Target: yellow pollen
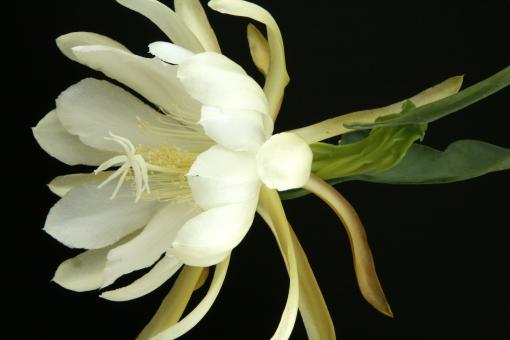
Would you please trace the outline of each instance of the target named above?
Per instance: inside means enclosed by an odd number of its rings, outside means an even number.
[[[166,170],[176,172],[174,173],[186,174],[195,160],[198,154],[183,150],[170,146],[159,146],[155,147],[151,146],[140,146],[136,149],[136,153],[141,155],[145,160],[149,164],[165,168]]]
[[[148,200],[156,200],[180,203],[185,202],[192,202],[192,197],[191,190],[188,184],[186,176],[198,154],[170,146],[137,146],[136,153],[142,156],[148,165],[149,173],[150,193],[144,193],[141,199]]]

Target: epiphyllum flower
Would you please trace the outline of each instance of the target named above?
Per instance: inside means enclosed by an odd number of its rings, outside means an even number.
[[[60,121],[70,134],[74,134],[93,152],[111,154],[96,170],[96,174],[117,166],[116,170],[98,185],[94,181],[75,188],[62,198],[49,213],[45,230],[59,241],[71,247],[95,249],[111,245],[146,225],[141,233],[109,251],[102,288],[123,274],[152,265],[163,253],[174,265],[168,268],[167,275],[172,275],[179,263],[194,266],[211,266],[223,260],[242,239],[252,223],[256,209],[261,182],[270,188],[285,190],[303,186],[309,179],[312,154],[307,144],[295,134],[283,133],[271,137],[273,125],[268,113],[268,104],[262,89],[236,64],[224,56],[213,52],[206,52],[194,55],[187,50],[188,57],[178,67],[177,74],[188,93],[202,104],[199,123],[168,114],[163,116],[123,90],[109,83],[88,78],[68,89],[57,100],[57,109],[46,117],[34,131],[43,146],[56,137],[51,135],[44,137],[40,134],[49,119]],[[185,50],[175,45],[158,43],[159,48],[165,53],[165,60],[176,63]],[[74,49],[75,53],[94,53],[112,49],[98,46]],[[116,300],[119,293],[109,292],[103,295]]]
[[[273,135],[273,127],[288,80],[281,34],[272,16],[259,6],[240,0],[212,0],[208,5],[219,12],[251,18],[266,25],[268,39],[252,25],[247,26],[250,51],[256,65],[266,78],[263,89],[238,65],[221,54],[215,35],[198,0],[175,0],[176,12],[154,0],[116,0],[121,4],[143,14],[161,28],[174,44],[159,42],[150,45],[150,51],[158,58],[144,58],[133,54],[124,46],[106,37],[91,33],[72,33],[59,38],[56,43],[66,56],[99,71],[130,88],[153,105],[148,105],[125,90],[106,81],[86,79],[64,91],[57,100],[55,109],[45,116],[34,129],[36,140],[49,154],[69,165],[82,164],[97,167],[93,174],[78,174],[58,177],[50,183],[50,189],[61,197],[48,214],[45,230],[66,246],[89,250],[59,265],[54,280],[64,287],[77,291],[93,290],[107,287],[122,275],[153,266],[145,275],[127,286],[101,293],[103,298],[119,301],[137,298],[152,291],[183,267],[172,289],[152,320],[140,334],[140,338],[166,339],[178,337],[194,326],[205,314],[215,300],[225,277],[231,251],[243,238],[250,228],[256,211],[262,216],[274,234],[288,271],[290,282],[287,303],[273,339],[287,339],[290,335],[299,309],[310,339],[335,339],[335,332],[328,310],[305,254],[287,219],[276,191],[304,187],[324,200],[338,215],[349,233],[360,290],[367,301],[384,314],[392,315],[378,280],[362,224],[351,205],[328,184],[310,174],[312,155],[308,144],[346,132],[345,121],[374,121],[378,116],[394,113],[395,107],[358,112],[290,132]],[[192,312],[180,319],[193,291],[202,285],[210,265],[217,265],[208,293]],[[422,104],[447,95],[458,87],[446,86],[419,94],[412,100]]]
[[[161,60],[136,56],[120,44],[106,37],[90,33],[73,33],[56,40],[63,53],[72,59],[98,70],[136,91],[160,110],[156,110],[125,90],[106,81],[88,78],[65,90],[56,101],[56,108],[44,117],[34,129],[34,134],[41,147],[54,157],[70,165],[80,164],[98,166],[93,174],[80,174],[57,177],[49,187],[62,198],[49,212],[44,230],[69,247],[89,250],[60,264],[53,280],[71,290],[84,291],[107,287],[123,275],[153,265],[149,272],[128,286],[104,292],[101,297],[118,301],[133,299],[148,293],[162,284],[183,265],[206,267],[220,263],[203,306],[212,303],[224,277],[230,252],[243,238],[251,226],[258,203],[261,186],[281,190],[301,187],[309,180],[312,154],[306,142],[292,132],[273,135],[273,117],[278,105],[270,97],[284,89],[269,92],[269,101],[261,87],[238,65],[219,53],[219,46],[198,1],[176,1],[177,14],[156,1],[118,0],[122,4],[147,16],[181,46],[161,43],[151,45],[151,49]],[[289,301],[276,337],[286,337],[292,328],[297,310],[297,281],[293,279]],[[193,326],[199,317],[161,336],[177,336]],[[288,260],[289,270],[296,276],[295,259]],[[242,1],[224,1],[237,6]],[[284,78],[272,76],[277,82]]]

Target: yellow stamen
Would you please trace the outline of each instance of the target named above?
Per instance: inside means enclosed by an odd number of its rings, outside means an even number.
[[[180,202],[192,202],[191,190],[188,184],[186,176],[198,154],[169,146],[139,146],[136,151],[140,155],[146,160],[151,188],[151,193],[143,196],[143,199],[151,199],[163,201]]]

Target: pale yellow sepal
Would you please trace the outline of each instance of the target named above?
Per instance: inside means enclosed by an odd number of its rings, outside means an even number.
[[[268,42],[264,36],[252,23],[247,26],[247,36],[249,44],[250,52],[252,59],[254,63],[258,69],[264,76],[268,75],[270,63],[270,50]]]
[[[221,53],[220,47],[216,36],[209,22],[205,12],[199,0],[174,0],[175,11],[177,14],[194,34],[202,45],[205,51]]]
[[[377,275],[373,258],[372,253],[368,244],[367,237],[364,227],[354,209],[344,197],[331,186],[313,174],[308,183],[303,187],[318,196],[334,211],[342,222],[348,235],[352,250],[354,263],[355,272],[360,290],[364,298],[375,308],[380,312],[393,318],[393,314],[385,296]]]
[[[344,124],[356,122],[365,123],[372,123],[378,118],[386,115],[398,113],[402,111],[402,104],[406,101],[404,100],[385,107],[353,112],[323,121],[312,125],[297,129],[292,131],[300,136],[310,144],[315,143],[353,130],[345,127]],[[448,79],[439,84],[432,87],[412,97],[407,99],[412,101],[417,107],[445,98],[454,94],[460,90],[463,80],[463,76],[457,76]]]
[[[157,311],[151,320],[137,337],[137,340],[146,340],[151,339],[156,335],[167,329],[178,322],[182,315],[197,284],[202,276],[203,268],[197,267],[184,266],[174,284]]]
[[[299,279],[299,311],[303,320],[307,334],[309,340],[332,340],[336,339],[335,329],[328,309],[324,298],[304,251],[291,226],[289,225],[290,230],[296,257]],[[257,211],[264,220],[274,234],[288,270],[289,270],[288,259],[285,250],[277,237],[274,225],[265,207],[259,205]]]
[[[227,258],[217,265],[208,291],[206,295],[202,300],[191,312],[178,322],[162,332],[151,338],[151,340],[162,340],[178,338],[196,326],[205,316],[212,306],[218,295],[225,279],[230,259],[230,255]]]
[[[275,237],[282,250],[287,261],[289,277],[289,288],[287,300],[280,322],[274,334],[271,338],[273,340],[285,340],[289,339],[296,321],[299,305],[300,294],[299,289],[300,285],[295,251],[288,222],[279,196],[276,190],[272,190],[262,185],[260,196],[260,203],[265,207],[270,218],[274,225]]]

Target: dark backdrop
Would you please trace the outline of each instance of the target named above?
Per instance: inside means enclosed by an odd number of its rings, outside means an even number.
[[[504,337],[508,332],[508,252],[507,245],[509,172],[493,174],[465,182],[438,186],[395,186],[359,183],[342,184],[339,189],[357,209],[365,224],[383,286],[395,314],[394,320],[378,314],[362,298],[356,286],[347,238],[339,222],[323,203],[312,196],[285,203],[288,215],[308,254],[332,314],[338,336],[343,339],[406,339],[463,338],[468,334],[483,338]],[[150,318],[170,286],[169,282],[152,294],[131,302],[115,303],[99,299],[96,293],[76,293],[65,290],[49,281],[61,261],[75,254],[41,231],[47,211],[58,200],[45,186],[54,176],[77,171],[47,156],[34,141],[29,128],[54,107],[54,98],[67,87],[85,77],[102,76],[68,60],[57,49],[53,40],[60,34],[80,30],[102,33],[120,41],[136,52],[146,56],[147,43],[166,39],[149,21],[109,0],[19,2],[14,12],[15,22],[3,34],[15,38],[15,46],[9,45],[9,55],[13,60],[6,65],[15,91],[5,102],[15,104],[3,115],[9,119],[4,136],[15,133],[3,147],[8,151],[6,184],[16,184],[7,197],[16,206],[3,209],[14,213],[5,228],[11,232],[5,240],[9,254],[4,261],[14,267],[3,280],[13,285],[4,292],[6,300],[13,298],[8,322],[20,335],[13,338],[50,339],[132,339]],[[355,110],[385,105],[407,97],[454,75],[465,74],[466,86],[480,81],[508,65],[510,53],[508,49],[510,2],[505,0],[465,1],[448,0],[438,1],[259,1],[274,15],[283,32],[291,81],[277,126],[279,131],[301,126]],[[183,339],[231,338],[242,339],[267,339],[276,328],[286,297],[288,281],[278,250],[268,230],[258,218],[248,236],[234,252],[230,269],[219,299],[203,321]],[[480,103],[431,125],[424,143],[441,149],[456,139],[471,138],[509,147],[509,91],[505,90]],[[210,17],[225,53],[255,75],[256,71],[250,62],[245,35],[246,20],[225,16],[209,11]],[[303,324],[298,320],[293,335],[294,340],[305,336]]]

